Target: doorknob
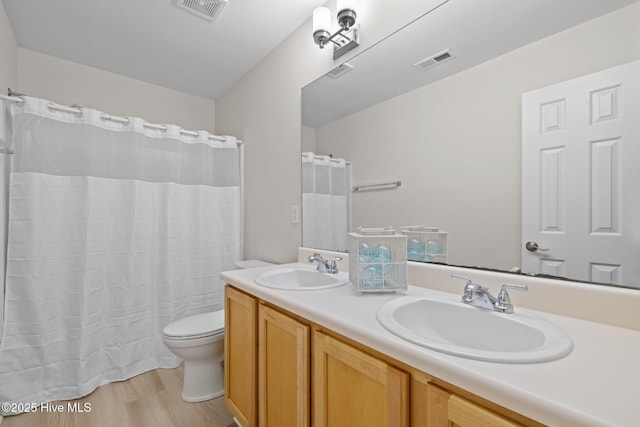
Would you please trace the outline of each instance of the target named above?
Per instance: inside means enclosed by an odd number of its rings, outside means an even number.
[[[532,252],[541,251],[547,251],[550,249],[546,248],[540,248],[537,242],[530,241],[526,243],[525,246],[527,250]]]

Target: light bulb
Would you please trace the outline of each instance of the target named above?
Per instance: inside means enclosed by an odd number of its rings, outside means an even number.
[[[319,31],[322,31],[330,33],[331,31],[331,12],[328,8],[324,7],[319,7],[314,10],[313,15],[313,32],[314,34]]]

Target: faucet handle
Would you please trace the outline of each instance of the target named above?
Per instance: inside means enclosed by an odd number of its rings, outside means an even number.
[[[464,290],[464,293],[462,298],[462,302],[467,303],[471,303],[474,299],[474,294],[482,288],[482,286],[478,284],[473,283],[471,279],[467,277],[454,274],[451,274],[451,278],[465,281],[466,283]]]
[[[312,254],[314,255],[309,255],[307,259],[309,263],[310,262],[311,263],[315,261],[323,260],[322,256],[320,254],[316,253]]]
[[[333,274],[339,273],[338,272],[337,261],[341,261],[342,259],[342,257],[336,256],[331,259],[330,271],[329,272]]]
[[[328,263],[320,254],[316,253],[312,254],[314,255],[311,255],[307,258],[309,263],[317,262],[317,271],[322,272],[322,273],[326,272],[328,267],[329,267]]]
[[[496,305],[496,310],[506,313],[513,313],[513,306],[511,303],[510,297],[507,290],[515,290],[521,292],[527,291],[528,289],[527,285],[507,284],[503,284],[497,298]]]
[[[470,278],[464,276],[453,274],[452,274],[449,276],[453,279],[462,280],[466,282],[468,284],[466,285],[472,284],[472,282]]]

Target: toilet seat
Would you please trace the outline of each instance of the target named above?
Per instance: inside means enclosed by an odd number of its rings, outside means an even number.
[[[224,333],[224,310],[220,310],[214,312],[204,313],[183,318],[169,324],[163,330],[163,335],[172,340],[190,340],[212,336]]]

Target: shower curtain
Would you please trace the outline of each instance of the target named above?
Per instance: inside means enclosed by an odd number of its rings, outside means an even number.
[[[162,344],[162,328],[177,318],[223,308],[223,286],[218,273],[232,268],[242,254],[242,210],[240,152],[234,137],[216,139],[206,132],[187,132],[174,125],[151,125],[138,118],[118,118],[88,108],[72,109],[25,96],[25,103],[11,105],[12,143],[5,306],[5,320],[0,345],[0,402],[40,402],[81,397],[104,383],[123,380],[157,367],[175,367],[181,362]]]
[[[340,159],[317,155],[311,152],[304,152],[302,156],[302,198],[303,246],[307,247],[343,251],[348,249],[347,234],[350,230],[351,171],[350,166],[344,159]]]

